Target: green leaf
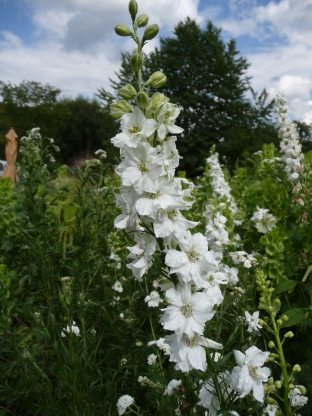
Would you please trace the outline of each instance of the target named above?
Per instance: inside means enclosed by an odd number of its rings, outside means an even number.
[[[270,255],[271,256],[273,256],[275,254],[276,250],[276,246],[273,244],[268,244],[265,248],[266,253]]]
[[[297,281],[293,280],[287,280],[283,281],[277,285],[273,293],[272,294],[273,297],[278,295],[286,291],[292,290],[298,283]]]
[[[296,325],[302,321],[304,317],[304,310],[299,308],[293,308],[283,313],[283,315],[285,315],[290,319],[286,322],[283,322],[283,323],[280,328],[290,327],[291,326]]]

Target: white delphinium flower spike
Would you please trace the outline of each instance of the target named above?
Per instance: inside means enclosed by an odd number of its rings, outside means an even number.
[[[248,393],[252,392],[256,400],[263,403],[264,397],[264,391],[263,382],[267,382],[270,375],[270,369],[266,367],[263,367],[265,361],[270,354],[270,352],[263,352],[254,345],[246,350],[245,354],[238,350],[234,350],[234,354],[237,364],[240,365],[234,368],[231,374],[232,381],[231,385],[233,389],[239,393],[241,398],[246,396]]]

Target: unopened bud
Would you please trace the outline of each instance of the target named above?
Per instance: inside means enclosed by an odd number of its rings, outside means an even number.
[[[275,343],[272,341],[271,340],[268,344],[269,348],[274,348],[275,347]]]
[[[301,372],[301,368],[299,364],[295,364],[293,368],[293,371],[296,372]]]
[[[136,98],[136,102],[139,108],[140,107],[142,109],[146,109],[148,105],[149,100],[148,96],[145,92],[141,91],[137,94]]]
[[[289,319],[290,318],[286,315],[283,315],[281,318],[283,322],[287,322]]]
[[[138,341],[138,343],[137,341],[135,345],[139,347],[143,346],[143,343],[140,341]]]
[[[274,301],[275,304],[278,305],[276,304],[281,304],[281,303],[280,299],[276,298]],[[274,289],[273,290],[274,292]]]
[[[119,24],[115,26],[115,31],[117,35],[125,37],[131,35],[131,31],[129,27],[124,24]]]
[[[142,40],[144,41],[147,40],[152,40],[158,34],[159,30],[159,26],[157,24],[153,24],[151,25],[150,25],[145,29]]]
[[[167,78],[162,72],[158,71],[152,74],[152,75],[145,84],[147,85],[151,85],[152,88],[159,88],[163,86],[166,82]]]
[[[273,405],[277,405],[278,404],[274,399],[269,396],[268,395],[267,399],[266,399],[268,404]]]
[[[130,64],[133,71],[136,72],[142,67],[143,63],[143,59],[141,54],[137,52],[136,52],[134,53],[133,53],[130,59]]]
[[[283,386],[283,382],[281,380],[277,380],[276,382],[275,380],[275,386],[278,390],[279,389]]]
[[[307,391],[307,390],[304,386],[298,385],[295,387],[298,388],[300,390],[301,394],[306,395]]]
[[[128,84],[124,86],[119,90],[119,94],[122,98],[126,100],[130,100],[134,98],[137,94],[137,92],[133,86],[129,84]]]
[[[133,107],[125,100],[120,100],[110,105],[110,116],[115,119],[120,119],[123,114],[128,113],[133,111]]]
[[[133,20],[135,20],[138,9],[138,5],[136,1],[134,0],[130,0],[128,8],[129,10],[129,12],[133,22],[135,21]]]
[[[137,24],[139,28],[144,27],[147,25],[149,19],[147,15],[145,14],[143,14],[139,16],[138,17],[136,21]]]
[[[287,332],[284,336],[286,338],[293,338],[294,337],[294,333],[291,331]]]
[[[277,325],[280,326],[282,325],[283,321],[280,319],[279,318],[276,322]]]

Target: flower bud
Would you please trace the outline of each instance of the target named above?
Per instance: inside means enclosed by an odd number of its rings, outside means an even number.
[[[307,391],[305,387],[301,385],[297,385],[296,388],[298,388],[300,390],[301,394],[306,395]]]
[[[158,34],[159,30],[159,26],[157,24],[153,24],[151,25],[150,25],[145,29],[142,40],[143,42],[147,40],[152,40]]]
[[[142,109],[146,109],[148,105],[149,100],[148,96],[145,92],[141,91],[137,94],[136,98],[136,102],[139,108],[140,107]]]
[[[130,0],[128,8],[129,10],[129,12],[133,22],[135,21],[133,20],[135,20],[138,9],[138,5],[136,1],[134,0]]]
[[[152,74],[152,75],[145,84],[146,85],[151,85],[152,88],[159,88],[163,86],[166,82],[167,78],[162,72],[158,71]]]
[[[115,26],[115,31],[117,35],[125,37],[131,35],[131,31],[129,27],[124,24],[119,24]]]
[[[275,347],[275,343],[272,341],[271,340],[268,344],[269,348],[274,348]]]
[[[149,19],[147,15],[145,14],[143,14],[139,16],[138,17],[136,21],[137,24],[139,28],[144,27],[147,25]]]
[[[143,64],[143,60],[142,55],[137,52],[136,52],[134,53],[133,53],[130,59],[130,64],[133,71],[136,72],[141,68]]]
[[[134,98],[137,94],[137,92],[133,86],[129,84],[128,84],[124,86],[119,90],[119,94],[122,98],[126,100],[130,100]]]
[[[284,336],[286,338],[293,338],[294,337],[294,333],[291,331],[287,332]]]
[[[287,322],[289,319],[290,318],[286,315],[283,315],[281,318],[283,322]]]
[[[276,322],[277,325],[280,326],[282,325],[283,321],[280,319],[279,318]]]
[[[296,372],[301,372],[301,368],[299,364],[295,364],[293,368],[293,371]]]
[[[275,386],[278,390],[279,389],[283,386],[283,382],[281,380],[277,380],[276,382],[275,380]]]
[[[110,105],[110,116],[115,119],[121,118],[122,115],[133,111],[133,107],[125,100],[120,100]]]
[[[275,401],[277,400],[275,400],[269,396],[268,395],[267,400],[266,398],[268,404],[273,405],[277,405],[279,404]]]

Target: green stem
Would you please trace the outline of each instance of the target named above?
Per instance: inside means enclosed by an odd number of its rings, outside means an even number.
[[[289,416],[290,414],[289,397],[288,399],[289,387],[289,383],[285,359],[282,346],[282,343],[279,336],[279,330],[277,327],[274,315],[272,311],[270,314],[271,316],[271,320],[273,325],[275,337],[277,345],[277,349],[280,357],[280,361],[284,380],[283,379],[284,391],[284,401],[283,399],[284,404],[285,416]]]
[[[221,408],[223,408],[223,398],[222,393],[218,379],[216,373],[214,362],[212,358],[211,357],[209,348],[208,351],[207,355],[206,353],[208,363],[209,371],[210,369],[214,385],[217,395],[220,405],[221,410],[225,410]]]

